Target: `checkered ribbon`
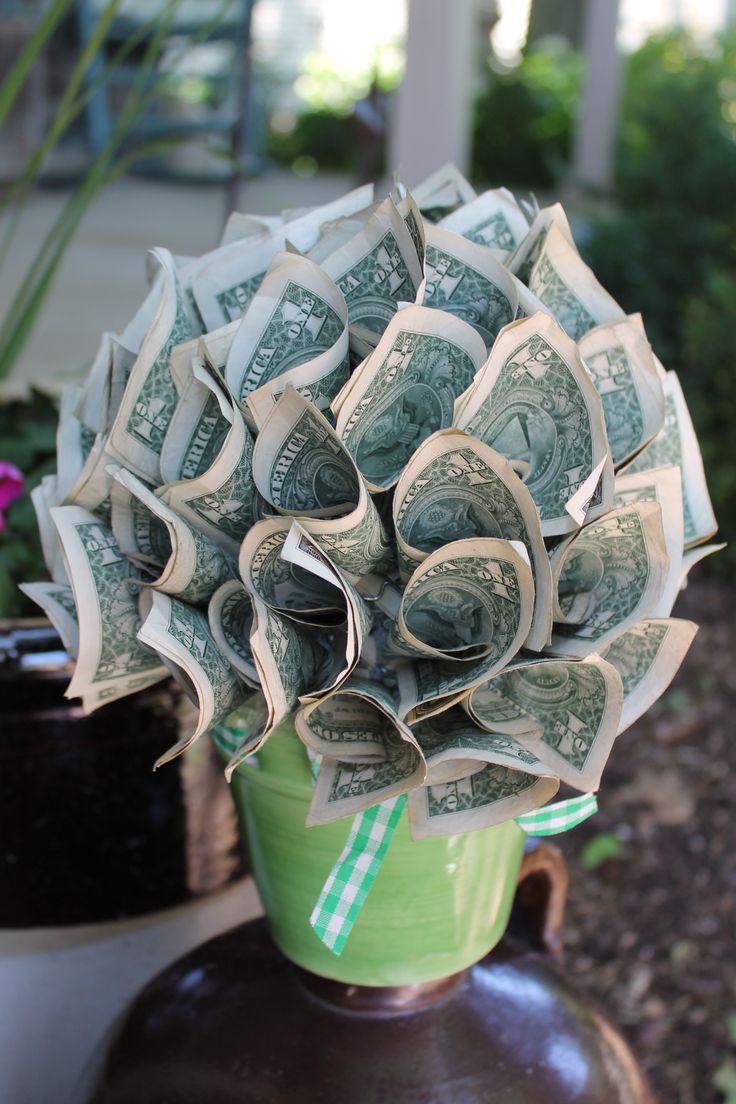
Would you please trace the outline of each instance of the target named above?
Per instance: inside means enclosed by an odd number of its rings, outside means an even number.
[[[564,832],[576,826],[597,812],[598,806],[595,794],[587,793],[575,798],[561,801],[540,808],[530,813],[517,817],[516,822],[525,833],[536,836],[550,836]]]
[[[406,802],[406,795],[400,795],[360,813],[354,818],[347,840],[324,885],[310,919],[310,923],[318,937],[336,955],[340,955],[384,859]],[[580,797],[558,802],[516,818],[516,822],[526,834],[543,836],[557,834],[574,827],[598,811],[595,794],[585,794]]]
[[[378,804],[355,816],[345,846],[327,878],[310,919],[311,925],[322,942],[336,955],[340,955],[388,850],[394,832],[406,803],[406,795],[402,794]]]

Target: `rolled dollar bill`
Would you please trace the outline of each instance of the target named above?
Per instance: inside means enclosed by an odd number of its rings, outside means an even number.
[[[685,549],[689,549],[711,537],[718,529],[709,496],[699,446],[690,415],[676,373],[666,372],[663,383],[665,395],[665,419],[663,427],[649,444],[621,471],[627,474],[675,464],[680,467],[682,475]]]
[[[596,325],[625,320],[626,314],[602,286],[557,224],[553,223],[546,234],[538,257],[529,276],[529,288],[552,312],[566,333],[576,341]]]
[[[613,487],[613,469],[610,459],[602,403],[579,356],[577,346],[549,316],[539,313],[508,326],[499,336],[486,363],[467,393],[459,399],[455,419],[456,426],[491,446],[515,464],[539,511],[544,537],[564,534],[579,528],[581,517],[572,507],[580,493],[585,499],[582,517],[589,522],[610,510]]]
[[[108,453],[141,478],[156,484],[161,481],[160,456],[167,430],[179,398],[177,390],[169,369],[169,357],[173,347],[193,337],[196,331],[184,295],[177,278],[173,259],[167,250],[158,250],[154,252],[162,267],[163,278],[156,312],[144,339],[127,383],[106,447]]]
[[[645,618],[632,626],[615,639],[604,651],[603,656],[608,663],[615,667],[622,679],[624,698],[618,731],[624,731],[649,709],[668,687],[687,653],[698,628],[696,624],[686,620],[666,618],[657,619]]]
[[[498,188],[483,193],[446,216],[437,224],[442,228],[458,233],[476,244],[488,247],[499,262],[505,263],[516,250],[529,231],[529,223],[512,193],[507,188]]]
[[[165,594],[146,589],[140,596],[142,620],[138,634],[138,640],[156,652],[199,710],[197,724],[192,732],[184,736],[155,762],[156,769],[184,752],[205,732],[222,721],[252,694],[222,654],[210,630],[206,614]]]
[[[87,511],[75,505],[51,508],[51,517],[58,531],[73,592],[79,625],[79,647],[74,674],[65,695],[70,698],[81,696],[85,712],[91,712],[108,702],[138,691],[165,678],[168,673],[156,653],[136,638],[140,622],[136,588],[131,583],[131,567],[121,552],[110,529]]]
[[[489,764],[463,778],[449,782],[420,787],[409,794],[410,828],[412,837],[416,839],[474,831],[507,821],[539,807],[554,796],[558,788],[558,780],[495,764]]]
[[[157,496],[190,524],[231,556],[236,556],[242,539],[260,514],[260,505],[252,473],[253,442],[239,409],[221,392],[217,384],[195,360],[192,371],[217,397],[221,416],[228,425],[228,430],[210,466],[193,476],[165,484],[158,489]]]
[[[530,493],[504,457],[477,439],[454,428],[433,434],[416,450],[397,483],[393,501],[393,515],[400,569],[405,581],[428,554],[455,540],[491,537],[524,543],[529,555],[535,591],[533,619],[525,646],[537,650],[549,642],[552,623],[552,577],[538,513]]]
[[[571,228],[563,207],[558,203],[537,211],[526,234],[511,257],[505,262],[510,271],[526,284],[542,249],[551,225],[555,225],[572,248],[576,248]]]
[[[307,820],[308,825],[322,824],[361,811],[381,801],[405,792],[424,781],[426,774],[424,759],[412,732],[396,715],[394,699],[387,690],[374,682],[352,679],[330,696],[300,708],[295,717],[297,732],[306,745],[323,756]]]
[[[579,351],[602,400],[607,435],[614,465],[618,467],[634,456],[663,427],[665,402],[663,388],[641,320],[641,315],[629,315],[625,320],[596,327],[584,334],[579,341]]]
[[[114,472],[114,479],[126,489],[160,524],[156,529],[152,526],[149,532],[157,531],[159,537],[157,547],[165,553],[167,543],[169,552],[159,575],[147,584],[155,590],[177,597],[183,601],[196,605],[208,601],[217,588],[236,574],[234,564],[218,545],[196,529],[169,507],[138,479],[125,469],[119,468]]]
[[[262,422],[287,382],[302,391],[302,382],[308,391],[307,398],[324,411],[348,378],[348,312],[344,296],[316,264],[304,257],[281,252],[277,254],[259,289],[242,318],[227,357],[225,376],[230,393],[238,403],[247,405],[257,424]]]
[[[419,184],[412,188],[414,199],[425,220],[429,222],[437,222],[462,205],[472,202],[476,197],[476,192],[463,175],[454,164],[448,163],[437,170]]]
[[[413,305],[401,311],[390,323],[374,352],[354,374],[348,390],[341,395],[336,427],[337,433],[353,457],[370,490],[379,491],[391,488],[419,445],[433,432],[452,424],[455,401],[469,386],[485,359],[485,348],[482,341],[468,324],[443,312]]]
[[[657,468],[650,472],[633,473],[616,476],[614,488],[614,508],[638,502],[652,501],[658,503],[661,510],[667,557],[669,561],[667,580],[659,600],[650,613],[651,618],[669,617],[679,591],[683,559],[683,538],[684,528],[681,471],[675,466]]]
[[[315,637],[288,617],[283,617],[263,604],[258,598],[252,597],[254,620],[250,640],[251,651],[266,704],[266,718],[262,728],[251,731],[226,765],[226,775],[228,779],[243,760],[257,751],[296,706],[302,694],[331,686],[334,680],[335,657],[326,651]]]
[[[523,662],[499,674],[469,694],[466,707],[477,724],[493,732],[497,713],[501,723],[508,719],[510,705],[529,723],[529,731],[516,733],[515,738],[534,753],[560,780],[582,791],[597,790],[603,769],[618,731],[623,701],[622,681],[616,669],[597,655],[591,655],[580,662],[567,660]]]
[[[256,487],[267,503],[280,513],[295,516],[339,569],[354,577],[385,569],[390,563],[391,549],[383,523],[351,456],[330,425],[314,407],[291,387],[287,387],[260,432],[254,449],[253,468]]]
[[[498,669],[516,653],[529,632],[534,600],[534,590],[529,562],[523,545],[490,538],[477,538],[449,543],[431,554],[420,564],[410,579],[403,594],[389,646],[393,654],[438,659],[474,660],[494,656]]]
[[[515,279],[486,247],[478,245],[447,229],[429,226],[426,232],[425,289],[422,302],[425,306],[436,308],[456,316],[473,326],[489,349],[502,328],[516,317],[519,304],[519,295]]]
[[[555,591],[555,621],[564,618],[566,622],[555,624],[551,643],[547,649],[551,654],[583,658],[603,648],[618,635],[657,607],[666,585],[670,568],[660,506],[655,502],[640,502],[618,508],[584,529],[552,552],[551,561]]]
[[[390,196],[380,204],[362,229],[344,245],[320,262],[324,272],[337,284],[347,303],[350,325],[369,335],[380,336],[397,310],[397,303],[414,301],[423,277],[422,269],[411,235]]]
[[[42,609],[57,631],[65,649],[72,659],[77,657],[79,648],[79,625],[74,596],[71,586],[52,582],[34,582],[19,584],[19,589]]]
[[[239,559],[239,573],[248,591],[273,610],[306,624],[323,625],[342,621],[341,599],[334,585],[311,571],[307,572],[299,563],[283,558],[282,552],[293,522],[290,518],[270,517],[261,520],[252,527],[242,544]]]
[[[253,613],[251,597],[239,580],[229,580],[216,590],[209,602],[207,613],[208,623],[214,640],[231,667],[239,674],[246,684],[256,689],[260,683],[250,645],[250,636],[253,624]]]

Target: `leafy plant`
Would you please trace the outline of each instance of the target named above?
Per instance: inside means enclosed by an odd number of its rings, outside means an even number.
[[[587,870],[594,870],[610,859],[617,857],[623,848],[621,840],[611,833],[599,833],[587,841],[582,849],[580,857],[581,865]]]
[[[627,310],[641,310],[651,341],[665,365],[681,374],[703,451],[711,493],[724,537],[731,540],[731,567],[736,556],[733,541],[736,531],[731,503],[736,483],[736,456],[724,445],[733,431],[736,408],[736,352],[733,341],[733,304],[736,291],[736,116],[736,32],[704,45],[683,32],[652,37],[629,59],[625,80],[615,184],[616,208],[594,221],[584,251],[599,278]],[[728,557],[718,557],[710,570],[727,568]]]
[[[563,172],[568,161],[581,82],[582,66],[580,55],[562,40],[549,38],[541,40],[528,50],[518,65],[508,69],[492,58],[489,63],[485,87],[475,103],[472,142],[472,176],[482,181],[494,183],[503,182],[513,186],[545,188],[553,186]]]
[[[5,617],[28,615],[37,616],[37,610],[17,588],[17,583],[26,578],[42,578],[46,575],[30,493],[46,474],[50,474],[55,468],[55,440],[58,412],[52,398],[35,391],[28,400],[0,405],[0,459],[12,462],[25,476],[24,494],[7,509],[5,530],[0,535],[0,614]]]

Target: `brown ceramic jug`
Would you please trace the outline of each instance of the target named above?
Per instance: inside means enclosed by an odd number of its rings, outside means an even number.
[[[628,1046],[607,1020],[565,982],[558,963],[567,875],[559,850],[545,844],[526,853],[507,935],[486,958],[459,974],[418,985],[393,987],[347,985],[313,975],[291,963],[273,944],[264,920],[253,921],[210,941],[172,965],[146,987],[130,1009],[107,1058],[92,1104],[327,1104],[652,1104],[652,1098]]]

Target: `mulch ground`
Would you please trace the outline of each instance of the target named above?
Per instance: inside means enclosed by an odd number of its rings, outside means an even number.
[[[659,1104],[723,1104],[724,1097],[714,1085],[714,1075],[727,1059],[736,1060],[736,1042],[729,1034],[729,1017],[736,1013],[736,728],[736,590],[716,581],[693,582],[681,596],[674,614],[700,622],[701,628],[674,683],[660,702],[617,741],[599,794],[600,814],[559,840],[570,866],[571,882],[566,923],[565,965],[572,981],[595,1000],[621,1028],[646,1071]],[[602,836],[596,843],[619,852],[587,870],[582,860],[591,853],[591,839]]]

